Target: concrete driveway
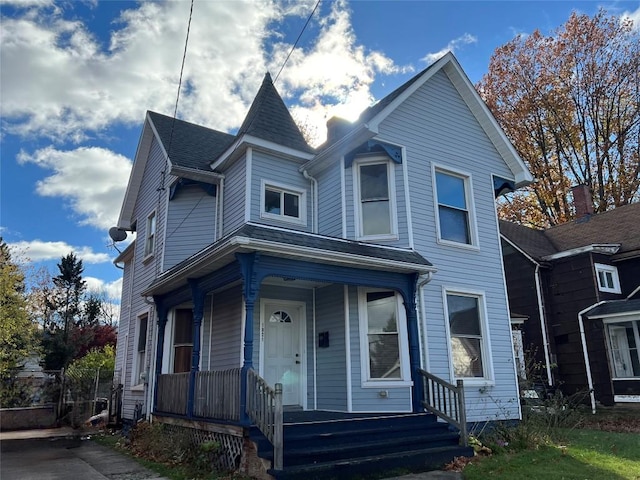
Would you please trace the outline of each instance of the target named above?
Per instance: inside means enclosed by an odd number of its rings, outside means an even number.
[[[5,480],[66,480],[70,479],[87,480],[166,480],[127,457],[89,440],[84,440],[71,430],[56,429],[52,431],[26,432],[1,432],[0,437],[0,479]]]

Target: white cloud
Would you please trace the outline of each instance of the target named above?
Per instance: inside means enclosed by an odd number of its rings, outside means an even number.
[[[189,11],[188,2],[142,2],[121,12],[106,43],[95,36],[81,20],[53,7],[2,19],[1,82],[5,132],[23,136],[44,136],[54,140],[83,142],[116,123],[141,124],[146,108],[171,114],[175,102]],[[306,19],[315,3],[265,1],[260,3],[235,1],[231,2],[195,2],[180,102],[179,117],[225,131],[234,130],[241,122],[267,68],[275,76],[291,47],[294,39],[281,40],[277,26],[287,18]],[[276,86],[286,98],[300,97],[300,103],[292,107],[308,111],[308,116],[326,121],[329,110],[354,115],[372,102],[370,87],[377,74],[392,74],[403,70],[381,52],[368,50],[356,41],[346,1],[333,2],[326,17],[313,16],[320,30],[310,47],[296,49]]]
[[[459,37],[452,40],[443,48],[440,51],[436,52],[427,53],[421,60],[428,64],[430,64],[434,62],[450,51],[450,52],[454,52],[463,46],[470,44],[477,43],[477,37],[474,36],[468,33],[466,33]]]
[[[18,156],[18,162],[23,163],[33,163],[54,173],[36,183],[37,194],[47,197],[60,197],[66,200],[80,220],[80,225],[89,225],[102,229],[107,229],[116,223],[131,169],[132,162],[125,157],[106,149],[95,147],[83,147],[73,150],[63,151],[48,147],[27,155],[23,150]]]
[[[123,278],[110,282],[105,282],[104,280],[93,277],[83,277],[86,283],[88,291],[100,293],[98,294],[104,293],[106,297],[106,300],[110,300],[119,302],[121,297]]]
[[[633,24],[634,30],[640,30],[640,7],[639,7],[634,11],[626,11],[621,15],[621,19],[626,20],[628,19],[633,21]]]
[[[48,242],[37,240],[31,241],[24,241],[8,243],[11,250],[17,252],[28,261],[35,262],[51,260],[58,260],[62,257],[67,255],[73,253],[86,264],[98,264],[112,261],[110,257],[107,253],[99,253],[95,252],[89,247],[75,247],[61,241]]]

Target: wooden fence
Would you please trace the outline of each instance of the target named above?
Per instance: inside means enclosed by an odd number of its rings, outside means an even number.
[[[198,417],[220,419],[235,421],[239,421],[240,405],[240,380],[241,368],[216,371],[200,371],[196,373],[196,380],[194,404],[194,415]]]

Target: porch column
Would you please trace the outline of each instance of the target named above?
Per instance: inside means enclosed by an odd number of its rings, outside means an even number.
[[[410,287],[404,299],[407,321],[407,328],[409,348],[409,358],[410,362],[411,376],[413,383],[412,407],[414,412],[421,412],[424,408],[422,404],[424,397],[423,379],[418,370],[420,369],[420,344],[418,324],[418,318],[416,306],[417,275],[415,280],[410,283]]]
[[[203,320],[205,295],[196,280],[189,279],[188,282],[191,288],[193,305],[193,334],[192,361],[189,379],[189,386],[187,402],[187,415],[190,419],[193,417],[196,387],[196,374],[199,370],[200,356],[201,330],[202,320]]]
[[[158,331],[155,370],[155,377],[153,383],[154,392],[153,395],[152,413],[157,410],[158,390],[158,381],[162,371],[163,353],[164,347],[165,329],[168,317],[168,309],[165,307],[161,297],[154,297],[154,301],[156,305],[158,317],[157,326],[158,324]]]
[[[258,253],[238,253],[236,256],[241,268],[243,279],[243,293],[245,304],[245,310],[243,364],[241,371],[240,412],[240,423],[249,425],[251,422],[247,414],[247,374],[249,370],[253,368],[254,307],[259,291],[259,283],[256,273],[256,267],[260,257]]]

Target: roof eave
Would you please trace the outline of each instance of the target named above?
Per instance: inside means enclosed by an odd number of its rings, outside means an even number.
[[[309,161],[300,167],[300,171],[307,171],[315,173],[321,170],[337,158],[339,158],[345,154],[350,150],[360,145],[378,134],[378,130],[371,128],[369,124],[363,123],[340,139],[317,154]]]
[[[543,257],[541,260],[550,261],[590,252],[603,254],[606,255],[614,255],[620,249],[620,244],[592,244],[567,250]]]

